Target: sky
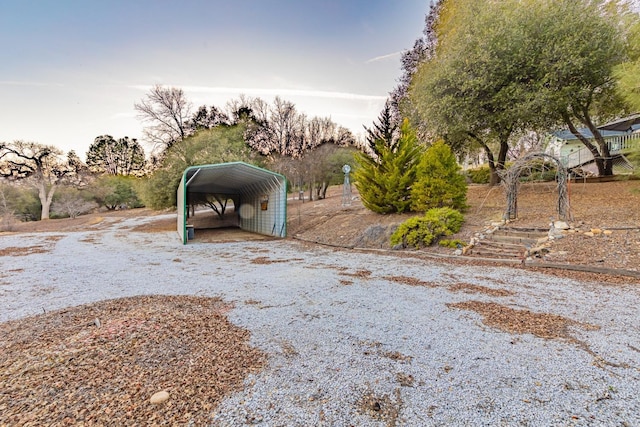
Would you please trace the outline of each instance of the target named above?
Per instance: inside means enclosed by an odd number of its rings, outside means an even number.
[[[400,55],[421,35],[430,0],[126,0],[0,0],[0,143],[21,140],[53,145],[65,151],[74,150],[83,159],[95,137],[106,134],[139,139],[149,151],[142,138],[142,124],[134,108],[153,84],[182,88],[195,108],[204,104],[223,108],[228,100],[241,95],[258,96],[270,103],[276,95],[295,104],[298,111],[309,116],[328,116],[358,135],[378,117],[388,94],[395,86],[400,75]]]

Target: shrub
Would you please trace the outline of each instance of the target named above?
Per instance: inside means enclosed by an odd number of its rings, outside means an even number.
[[[132,176],[110,175],[103,175],[96,180],[90,187],[93,198],[99,205],[104,206],[109,210],[113,210],[121,208],[136,208],[142,206],[137,194],[136,189],[139,179]]]
[[[87,194],[73,187],[61,187],[56,193],[51,208],[51,218],[75,218],[80,215],[85,214],[89,212],[96,207],[96,203],[87,199],[91,198]]]
[[[472,183],[479,184],[488,184],[490,181],[491,172],[488,166],[482,166],[477,168],[467,170],[466,173]]]
[[[417,179],[411,189],[411,210],[416,211],[426,211],[431,208],[450,207],[462,211],[466,208],[466,199],[467,187],[465,178],[460,173],[460,168],[450,147],[440,140],[428,148],[422,156],[417,168]]]
[[[454,248],[463,247],[467,245],[467,243],[461,240],[457,239],[450,240],[448,239],[442,239],[437,243],[441,246],[450,248]]]
[[[413,247],[417,248],[429,246],[438,240],[442,237],[451,235],[459,231],[464,221],[463,215],[458,211],[451,208],[445,207],[432,209],[426,212],[424,216],[411,218],[401,224],[391,236],[391,245],[396,245],[401,244],[405,247]]]
[[[410,198],[411,188],[415,181],[416,175],[417,159],[419,159],[421,150],[414,130],[410,126],[406,118],[400,129],[400,136],[396,142],[379,139],[375,143],[375,151],[379,154],[375,159],[363,153],[358,153],[356,158],[358,166],[354,174],[355,184],[359,192],[363,205],[368,209],[374,212],[383,214],[392,213],[401,213],[409,210],[411,202]]]

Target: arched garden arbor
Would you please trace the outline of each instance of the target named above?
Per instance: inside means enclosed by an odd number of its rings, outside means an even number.
[[[531,168],[533,160],[540,159],[553,161],[557,169],[556,177],[558,192],[557,213],[560,220],[567,221],[571,219],[570,210],[570,203],[568,191],[568,172],[560,160],[553,156],[545,153],[531,153],[517,160],[512,166],[505,170],[499,172],[506,195],[506,209],[504,215],[505,220],[517,219],[517,197],[520,184],[520,177],[523,171]]]

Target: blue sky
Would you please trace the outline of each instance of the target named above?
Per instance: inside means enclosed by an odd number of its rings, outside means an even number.
[[[186,0],[182,1],[146,0],[1,0],[0,5],[0,50],[2,57],[0,72],[0,141],[26,140],[54,145],[66,151],[74,149],[82,158],[97,135],[140,137],[142,128],[133,107],[153,84],[182,87],[195,107],[204,104],[221,107],[241,93],[271,101],[276,94],[295,103],[299,111],[311,116],[326,116],[358,133],[378,116],[388,92],[393,88],[400,73],[400,51],[411,47],[421,33],[430,0],[324,0],[316,1],[294,0]]]

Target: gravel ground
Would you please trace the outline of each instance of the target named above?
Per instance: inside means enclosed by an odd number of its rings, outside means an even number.
[[[268,426],[324,425],[331,426],[405,425],[410,426],[465,425],[607,426],[640,425],[640,289],[637,284],[613,286],[503,267],[453,265],[439,262],[305,246],[289,240],[181,245],[175,232],[139,233],[129,229],[150,219],[128,219],[103,231],[0,235],[0,322],[58,309],[113,298],[147,294],[215,296],[235,305],[228,315],[232,322],[251,331],[251,344],[268,353],[268,367],[246,380],[244,390],[223,401],[214,414],[212,425],[229,426],[253,424]],[[504,322],[491,321],[483,311],[464,308],[477,306],[503,307]],[[548,319],[561,325],[559,333],[544,335],[530,324]]]

